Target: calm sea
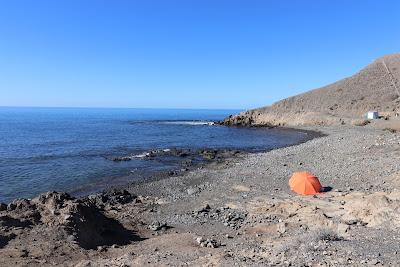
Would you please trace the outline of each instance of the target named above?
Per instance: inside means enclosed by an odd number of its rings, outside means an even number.
[[[153,149],[188,148],[194,149],[207,148],[228,148],[252,151],[262,151],[297,143],[307,138],[305,133],[300,132],[257,128],[252,129],[209,126],[205,122],[223,119],[227,115],[238,112],[238,110],[185,110],[163,109],[100,109],[78,108],[0,108],[0,202],[8,202],[15,198],[24,197],[32,197],[47,190],[58,190],[78,194],[83,192],[87,193],[103,189],[107,186],[127,183],[137,179],[136,174],[164,171],[177,166],[161,160],[146,160],[140,159],[123,162],[115,162],[108,159],[113,156],[138,155]]]

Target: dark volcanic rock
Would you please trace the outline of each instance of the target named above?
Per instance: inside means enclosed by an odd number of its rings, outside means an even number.
[[[152,150],[148,152],[144,153],[140,155],[135,155],[119,156],[110,158],[111,160],[116,162],[121,161],[128,161],[136,159],[140,160],[141,159],[151,159],[157,157],[165,156],[184,157],[185,157],[189,156],[194,153],[189,149],[178,149],[175,148],[171,149],[166,149]]]
[[[231,158],[241,153],[239,150],[221,149],[206,149],[202,150],[199,150],[198,154],[207,160],[213,160],[218,159],[216,160],[222,159]]]
[[[0,235],[0,249],[7,245],[9,241],[15,238],[16,236],[16,235],[12,233],[13,234],[6,235],[2,236],[4,235]]]
[[[253,118],[248,114],[246,113],[242,114],[240,114],[235,116],[231,115],[223,120],[223,121],[218,124],[224,125],[231,126],[243,126],[245,127],[252,126],[254,122]]]
[[[149,152],[143,154],[143,156],[138,156],[132,155],[116,157],[111,158],[111,160],[116,161],[128,161],[136,159],[137,160],[149,160],[153,159],[157,157],[166,157],[169,161],[172,159],[184,166],[192,166],[196,162],[203,160],[210,161],[217,159],[218,160],[226,158],[230,158],[240,153],[241,152],[237,150],[225,149],[200,149],[196,150],[188,149],[181,149],[174,148],[170,149],[158,150],[153,150]]]
[[[99,207],[103,207],[106,205],[126,204],[132,201],[137,198],[136,196],[131,194],[126,190],[112,189],[112,190],[97,194],[88,196],[87,199],[89,202]]]
[[[217,150],[201,150],[203,151],[199,151],[199,153],[204,159],[211,160],[215,159],[218,153]]]
[[[7,209],[7,205],[3,203],[0,203],[0,211],[8,210]]]
[[[22,220],[11,217],[7,215],[3,215],[5,216],[0,216],[0,225],[1,227],[10,228],[14,228],[12,227],[19,228],[24,228],[33,224],[32,223],[29,219]]]

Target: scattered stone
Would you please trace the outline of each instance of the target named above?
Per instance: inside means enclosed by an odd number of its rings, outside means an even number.
[[[239,229],[247,216],[247,213],[245,213],[225,207],[216,209],[212,209],[209,205],[207,205],[198,211],[194,211],[192,212],[192,216],[199,220],[203,220],[205,221],[211,219],[213,219],[221,222],[225,226],[230,227],[234,229]]]
[[[221,245],[215,240],[211,239],[206,239],[202,237],[198,237],[197,239],[196,237],[196,242],[198,243],[200,247],[213,248],[217,248]]]
[[[196,188],[191,187],[187,189],[187,194],[189,195],[193,195],[197,193],[198,191],[198,189]]]
[[[342,235],[346,235],[350,228],[350,226],[346,224],[340,223],[339,223],[337,228],[338,234],[344,236]]]
[[[380,263],[377,259],[373,259],[369,261],[368,264],[371,265],[376,265]]]
[[[106,248],[103,246],[97,246],[97,250],[98,252],[102,252],[106,251]]]
[[[20,252],[20,257],[21,257],[25,258],[29,256],[29,252],[25,249],[22,249]]]
[[[167,230],[168,227],[166,223],[162,223],[157,221],[158,222],[154,222],[148,226],[149,229],[153,231]]]
[[[288,224],[287,226],[287,223],[283,222],[281,222],[277,224],[277,232],[281,234],[284,234],[286,232]]]
[[[12,211],[16,209],[16,205],[13,203],[9,203],[7,206],[7,211]]]
[[[7,210],[7,205],[3,203],[0,203],[0,211],[4,211]]]
[[[206,213],[210,212],[211,208],[209,205],[210,204],[206,204],[203,208],[199,209],[198,213],[197,211],[198,215],[200,213]]]

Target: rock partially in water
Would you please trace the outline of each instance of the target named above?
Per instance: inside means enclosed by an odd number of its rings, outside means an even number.
[[[187,149],[182,149],[172,148],[174,149],[154,150],[137,155],[129,155],[113,157],[108,159],[116,162],[123,161],[129,161],[137,159],[141,160],[152,159],[158,157],[168,157],[185,158],[189,158],[182,161],[182,165],[191,166],[194,159],[200,157],[206,160],[212,160],[216,159],[229,158],[235,156],[241,152],[239,150],[231,149],[201,149],[197,150]]]
[[[136,159],[150,159],[155,157],[166,156],[186,157],[194,153],[189,149],[180,149],[174,148],[172,149],[161,149],[153,150],[139,154],[130,155],[113,157],[110,159],[117,162],[120,161],[128,161]]]
[[[248,127],[253,125],[254,124],[254,120],[251,112],[245,112],[235,115],[231,115],[226,118],[222,121],[216,123],[216,124],[230,126],[237,126]]]

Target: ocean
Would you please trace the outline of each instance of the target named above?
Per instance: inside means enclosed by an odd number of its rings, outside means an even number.
[[[208,122],[220,120],[229,115],[239,112],[239,110],[188,110],[166,109],[117,109],[83,108],[12,108],[2,107],[0,111],[0,202],[9,202],[16,198],[31,198],[42,192],[51,190],[65,191],[77,196],[92,193],[110,187],[134,182],[157,173],[181,168],[180,162],[169,157],[151,158],[141,157],[152,150],[167,151],[174,148],[181,149],[232,149],[252,152],[263,151],[298,143],[307,139],[307,134],[300,131],[259,128],[239,128],[220,126],[209,126]],[[132,160],[126,161],[112,161],[112,157],[131,156]]]

